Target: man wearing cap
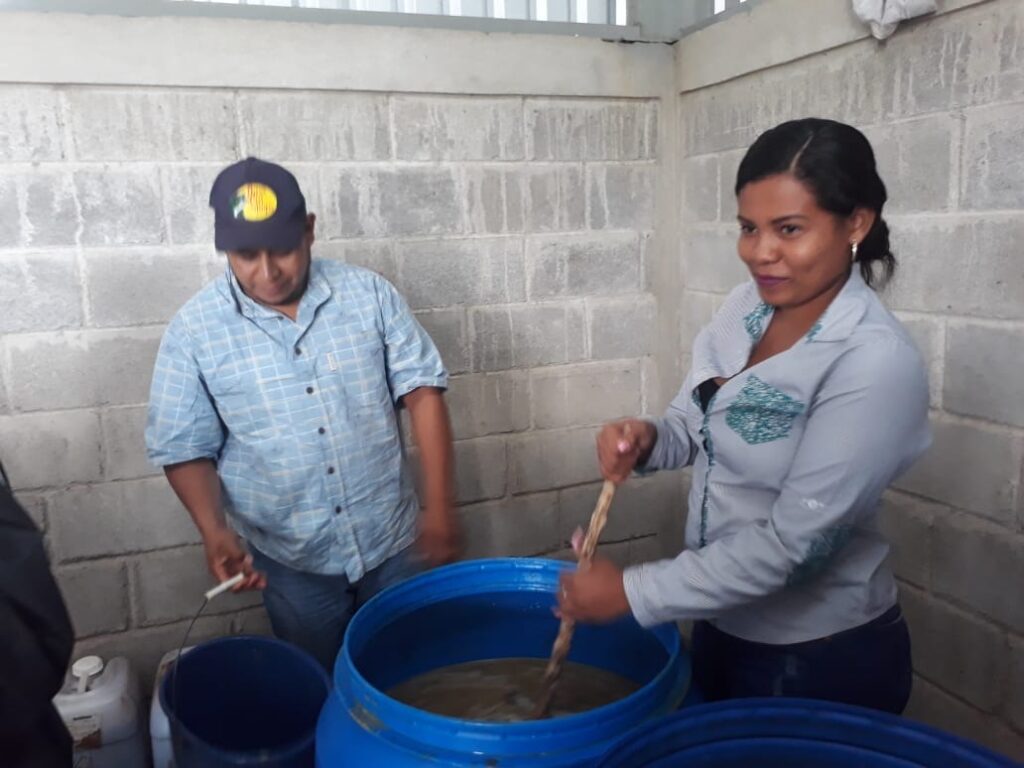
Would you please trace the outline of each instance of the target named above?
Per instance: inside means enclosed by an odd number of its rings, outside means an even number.
[[[239,589],[260,588],[275,634],[308,650],[330,670],[351,614],[374,593],[428,565],[451,561],[458,553],[458,529],[453,511],[451,431],[443,395],[448,377],[436,348],[394,287],[376,273],[341,263],[311,259],[315,221],[293,176],[282,167],[251,157],[220,172],[209,195],[215,218],[215,246],[227,254],[228,269],[180,308],[164,334],[153,375],[146,440],[149,459],[161,468],[202,534],[209,568],[218,581],[244,573]],[[407,408],[423,471],[422,510],[405,460],[395,408]],[[235,532],[249,544],[247,553]]]

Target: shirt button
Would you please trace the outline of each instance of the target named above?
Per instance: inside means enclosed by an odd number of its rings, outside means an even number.
[[[295,347],[294,352],[296,356],[302,355],[302,351],[300,347]]]
[[[318,433],[322,435],[323,433],[324,435],[326,431],[324,427],[319,427],[318,429]]]
[[[331,467],[328,467],[327,472],[328,474],[332,474],[335,472],[335,468],[333,466],[329,466]]]
[[[314,390],[314,388],[310,386],[311,387],[307,387],[306,390],[307,394],[313,394]]]
[[[340,514],[341,512],[341,506],[336,506],[334,509],[335,514]]]

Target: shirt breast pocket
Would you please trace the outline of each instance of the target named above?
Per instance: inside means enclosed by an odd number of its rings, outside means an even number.
[[[230,373],[211,376],[207,382],[207,387],[219,416],[230,433],[239,438],[264,439],[273,436],[275,432],[273,414],[266,404],[267,400],[262,394],[261,384],[257,377],[248,376],[243,373]]]
[[[386,360],[383,340],[375,329],[351,334],[330,354],[328,363],[337,369],[334,374],[339,377],[346,403],[355,411],[382,407],[391,404],[390,390],[387,383]]]
[[[749,445],[761,445],[790,437],[798,421],[805,411],[805,405],[801,402],[751,374],[738,395],[726,409],[726,424]]]

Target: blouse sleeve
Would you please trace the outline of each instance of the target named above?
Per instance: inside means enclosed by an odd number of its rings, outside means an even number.
[[[690,437],[686,425],[686,412],[688,407],[693,407],[689,394],[692,387],[691,376],[688,376],[680,391],[675,397],[662,417],[647,419],[654,425],[657,435],[656,440],[649,457],[643,466],[638,467],[638,471],[642,474],[655,470],[683,468],[692,464],[695,458],[697,447]]]

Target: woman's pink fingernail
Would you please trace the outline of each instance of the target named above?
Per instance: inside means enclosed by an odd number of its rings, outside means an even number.
[[[629,442],[622,440],[617,443],[617,448],[620,453],[628,453],[631,449]]]

